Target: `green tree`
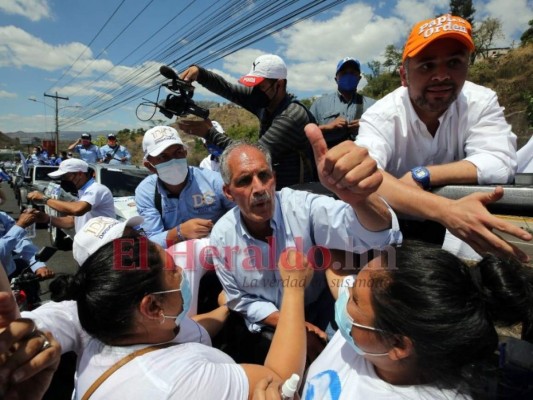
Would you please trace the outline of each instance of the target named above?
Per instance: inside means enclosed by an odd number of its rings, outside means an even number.
[[[450,12],[452,15],[459,16],[468,21],[472,25],[473,25],[475,9],[472,4],[472,0],[450,0]]]
[[[383,67],[387,68],[389,72],[398,74],[398,69],[401,64],[402,56],[403,51],[401,49],[397,49],[392,43],[386,47],[384,55],[385,59],[383,63]]]
[[[521,45],[524,46],[529,43],[532,42],[533,42],[533,19],[529,21],[529,28],[522,34],[520,39],[521,41]]]
[[[474,30],[473,35],[474,41],[476,48],[475,53],[481,55],[485,59],[489,57],[490,50],[494,45],[495,39],[502,39],[505,37],[503,33],[502,25],[501,21],[497,18],[489,17],[480,23],[478,27]]]
[[[378,77],[380,75],[381,71],[381,62],[380,62],[376,60],[373,60],[369,62],[368,61],[367,65],[371,72],[371,74],[366,76],[366,77],[369,82],[373,79]]]

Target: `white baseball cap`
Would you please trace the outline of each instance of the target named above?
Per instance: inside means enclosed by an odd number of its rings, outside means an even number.
[[[258,85],[265,79],[287,79],[287,68],[285,63],[279,56],[271,54],[265,54],[267,55],[262,55],[256,58],[249,73],[239,79],[240,83],[246,86],[251,87]]]
[[[135,227],[141,225],[144,221],[143,216],[134,216],[122,222],[110,217],[99,216],[91,219],[75,234],[73,242],[73,256],[80,266],[86,261],[89,256],[96,252],[99,248],[112,241],[123,236],[126,227]]]
[[[175,144],[184,145],[176,129],[168,126],[157,126],[150,129],[144,134],[142,146],[143,147],[144,157],[151,156],[157,156],[170,146]]]
[[[80,159],[73,158],[67,159],[63,161],[59,164],[59,168],[55,171],[48,174],[49,177],[54,178],[59,177],[67,173],[76,172],[87,172],[89,167],[88,163]]]

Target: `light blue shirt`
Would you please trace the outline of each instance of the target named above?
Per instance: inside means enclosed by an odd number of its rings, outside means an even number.
[[[39,268],[45,267],[44,262],[35,262],[35,255],[38,249],[30,240],[25,238],[27,230],[15,224],[15,220],[5,213],[0,211],[0,260],[8,276],[15,272],[16,268],[14,259],[21,258],[31,265],[31,270],[35,272]]]
[[[213,228],[210,239],[216,272],[226,293],[228,306],[243,315],[250,331],[260,331],[261,325],[257,323],[279,309],[282,297],[282,287],[277,262],[281,253],[286,249],[295,247],[306,256],[317,246],[322,246],[327,249],[338,249],[358,253],[362,253],[370,249],[381,249],[387,245],[402,242],[397,219],[393,211],[389,208],[393,218],[391,229],[378,232],[372,232],[364,228],[358,220],[353,208],[344,202],[325,196],[285,188],[276,193],[274,215],[270,222],[273,232],[270,244],[254,238],[249,234],[242,221],[239,209],[235,208],[220,219]],[[312,283],[306,288],[305,301],[306,306],[315,302],[326,284],[323,273],[314,273]]]
[[[118,149],[112,147],[106,144],[100,148],[100,158],[105,162],[108,154],[114,156],[107,164],[114,165],[121,165],[130,164],[131,155],[130,154],[126,147],[117,144]],[[122,158],[127,158],[123,163]]]
[[[135,191],[135,201],[139,214],[144,217],[143,229],[150,240],[155,242],[167,249],[166,238],[169,230],[193,218],[209,219],[215,222],[230,209],[234,207],[234,203],[230,201],[224,196],[222,188],[223,182],[220,173],[194,167],[188,167],[187,183],[178,197],[169,197],[168,192],[156,174],[150,175],[141,182]],[[161,196],[161,202],[162,216],[154,203],[156,186]]]
[[[96,145],[92,144],[87,148],[83,147],[83,145],[79,144],[74,147],[73,152],[80,154],[80,158],[84,161],[88,163],[96,163],[100,158],[99,148]]]

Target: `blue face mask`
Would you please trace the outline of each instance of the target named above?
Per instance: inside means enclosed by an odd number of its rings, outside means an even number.
[[[179,289],[173,289],[164,291],[154,292],[151,294],[162,294],[180,291],[182,296],[183,301],[182,310],[177,316],[169,316],[162,314],[165,319],[169,318],[171,319],[175,319],[175,323],[178,327],[189,310],[191,303],[191,290],[189,282],[186,275],[182,272],[182,278],[181,283]]]
[[[347,92],[356,90],[357,87],[360,80],[360,77],[357,76],[352,74],[347,73],[339,77],[337,81],[339,90]]]
[[[338,297],[335,303],[335,320],[343,337],[351,346],[357,354],[364,356],[364,355],[373,356],[387,356],[389,353],[371,353],[363,351],[355,342],[351,334],[352,326],[356,326],[360,328],[377,331],[375,328],[357,324],[355,324],[349,315],[347,310],[347,306],[350,294],[349,287],[343,286],[339,288]]]

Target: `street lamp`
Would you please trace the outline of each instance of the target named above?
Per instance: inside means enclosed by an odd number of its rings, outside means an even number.
[[[68,106],[58,107],[58,100],[60,99],[67,100],[70,98],[66,97],[62,97],[58,96],[56,91],[56,95],[49,95],[45,93],[44,94],[45,97],[50,97],[55,99],[55,152],[58,153],[59,151],[59,125],[58,110],[66,108],[81,108],[81,106]],[[34,98],[28,98],[28,100],[40,103],[50,107],[49,105]]]

